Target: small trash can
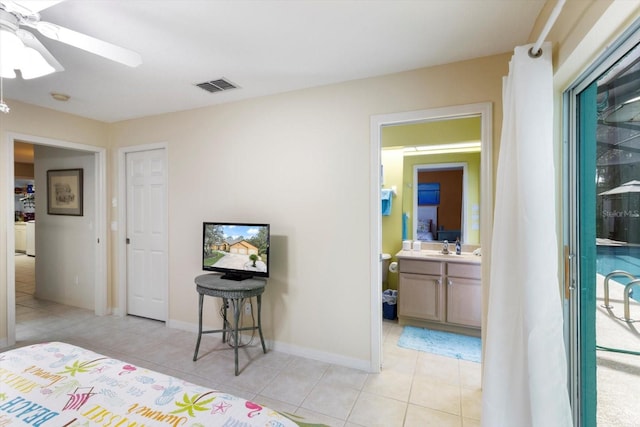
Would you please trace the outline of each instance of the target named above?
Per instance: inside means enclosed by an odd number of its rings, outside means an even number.
[[[382,303],[383,314],[383,318],[389,320],[395,320],[397,316],[397,290],[388,289],[383,292],[382,298],[383,304]]]

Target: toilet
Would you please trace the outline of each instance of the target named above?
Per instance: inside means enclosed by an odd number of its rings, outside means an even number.
[[[391,255],[387,253],[383,253],[382,255],[381,270],[382,282],[383,286],[387,281],[389,269],[389,267],[391,260]]]

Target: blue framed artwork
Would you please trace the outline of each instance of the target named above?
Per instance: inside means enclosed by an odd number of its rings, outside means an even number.
[[[440,204],[440,183],[418,183],[418,205],[436,205]]]

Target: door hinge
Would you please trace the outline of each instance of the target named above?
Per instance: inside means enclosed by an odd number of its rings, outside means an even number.
[[[126,239],[126,243],[127,245],[130,244],[130,238],[127,237]]]

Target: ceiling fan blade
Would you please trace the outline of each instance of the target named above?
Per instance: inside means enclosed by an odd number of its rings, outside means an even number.
[[[28,23],[27,25],[34,27],[42,34],[47,37],[84,50],[114,61],[132,67],[138,67],[142,62],[141,56],[137,53],[132,51],[92,37],[52,23],[39,21],[32,24]]]
[[[42,44],[33,34],[25,30],[20,29],[16,31],[16,34],[26,46],[34,49],[39,52],[50,65],[57,71],[64,71],[64,68]]]
[[[60,3],[65,0],[0,0],[0,4],[1,3],[6,6],[7,11],[17,13],[24,16],[29,16]]]

